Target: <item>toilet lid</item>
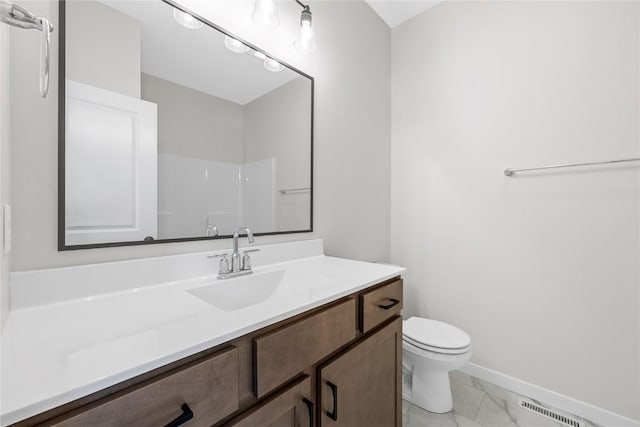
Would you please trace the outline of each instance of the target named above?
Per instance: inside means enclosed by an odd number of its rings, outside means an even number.
[[[449,350],[464,349],[470,346],[471,340],[468,334],[456,327],[440,321],[416,317],[411,317],[403,322],[403,335],[411,342],[418,345],[422,344],[423,347]]]

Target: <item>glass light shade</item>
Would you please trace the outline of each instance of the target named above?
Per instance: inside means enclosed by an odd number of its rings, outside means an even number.
[[[256,57],[262,60],[264,60],[266,59],[266,55],[264,53],[257,51],[256,51],[252,54]]]
[[[270,29],[276,28],[279,24],[279,20],[278,13],[274,0],[255,0],[253,16],[252,17],[254,24],[263,28]]]
[[[277,61],[273,59],[269,58],[266,58],[264,62],[264,68],[268,70],[274,72],[279,72],[283,70],[284,66]]]
[[[227,48],[231,51],[236,53],[240,53],[242,54],[248,52],[249,48],[241,42],[233,38],[226,35],[225,36],[224,43]]]
[[[300,30],[298,36],[294,42],[294,46],[295,50],[301,53],[313,53],[316,49],[316,45],[315,36],[310,22],[305,22],[303,21],[300,27]]]
[[[203,27],[203,23],[195,18],[191,15],[178,9],[173,9],[173,15],[174,19],[181,25],[189,29],[199,29]]]

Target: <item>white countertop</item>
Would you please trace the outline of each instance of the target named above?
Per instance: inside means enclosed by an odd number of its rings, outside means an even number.
[[[11,312],[2,334],[1,411],[0,425],[5,426],[90,394],[143,373],[220,344],[401,274],[404,268],[316,255],[309,257],[254,267],[254,277],[273,271],[284,271],[284,280],[265,301],[236,311],[222,311],[187,291],[207,285],[233,286],[233,280],[218,280],[212,275],[102,294],[15,310]]]

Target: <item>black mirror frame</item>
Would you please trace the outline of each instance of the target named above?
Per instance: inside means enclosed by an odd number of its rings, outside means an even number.
[[[59,0],[58,38],[59,42],[58,67],[58,200],[58,251],[144,245],[196,241],[226,239],[232,238],[232,235],[194,237],[182,238],[135,241],[113,242],[90,244],[66,245],[66,230],[65,165],[66,91],[65,87],[66,65],[66,0]],[[254,233],[255,236],[261,236],[306,233],[313,232],[314,188],[314,78],[277,58],[265,51],[232,34],[206,19],[176,3],[172,0],[159,0],[192,16],[212,28],[241,42],[252,49],[274,59],[287,68],[310,80],[311,86],[311,101],[310,170],[310,208],[309,229],[300,230]]]

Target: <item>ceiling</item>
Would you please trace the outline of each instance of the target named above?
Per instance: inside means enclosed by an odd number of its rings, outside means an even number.
[[[444,0],[365,0],[378,15],[392,28],[419,14],[443,1]]]
[[[187,29],[176,22],[173,17],[173,7],[163,2],[154,2],[134,0],[102,0],[102,3],[119,11],[141,22],[141,71],[178,84],[243,105],[300,76],[287,68],[279,72],[272,72],[265,69],[262,61],[250,54],[240,54],[232,52],[224,46],[224,34],[206,25],[196,30]]]

